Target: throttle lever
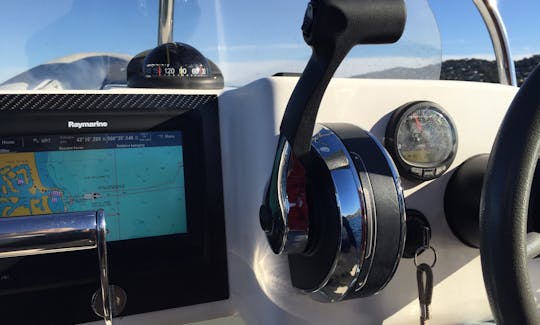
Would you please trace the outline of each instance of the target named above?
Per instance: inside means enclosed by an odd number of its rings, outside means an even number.
[[[319,107],[325,91],[336,70],[350,50],[357,44],[380,44],[396,42],[402,35],[406,19],[406,10],[404,0],[313,0],[308,3],[302,27],[303,36],[307,44],[312,47],[312,55],[289,100],[280,128],[281,133],[279,139],[270,181],[263,204],[260,210],[260,222],[274,253],[302,254],[308,246],[309,220],[304,220],[302,213],[290,214],[290,206],[287,182],[287,176],[294,173],[298,179],[304,178],[303,184],[298,181],[295,187],[296,195],[305,196],[307,179],[310,168],[309,156],[312,136]],[[298,159],[305,170],[296,170],[298,164],[291,163],[292,159]],[[298,215],[301,219],[293,221]]]
[[[406,19],[406,8],[403,0],[312,0],[307,7],[302,28],[305,42],[312,47],[312,55],[289,100],[280,129],[282,134],[291,146],[294,154],[302,161],[310,150],[311,138],[321,100],[328,85],[334,73],[350,50],[357,44],[383,44],[396,42],[402,35]]]

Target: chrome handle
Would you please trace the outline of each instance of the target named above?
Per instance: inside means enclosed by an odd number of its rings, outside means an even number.
[[[93,249],[97,248],[101,285],[101,291],[103,302],[103,317],[106,325],[112,325],[112,305],[109,287],[106,236],[106,224],[103,209],[96,212],[85,212],[4,218],[0,218],[0,258],[19,257]]]
[[[103,210],[98,210],[96,214],[96,227],[95,229],[97,238],[98,263],[100,272],[101,290],[103,305],[103,317],[106,325],[112,325],[112,319],[113,315],[112,310],[112,300],[109,282],[107,253],[106,236],[106,222]]]
[[[499,12],[496,1],[492,0],[473,0],[473,1],[482,17],[489,32],[495,53],[499,78],[500,84],[517,86],[515,67],[510,50],[508,37],[504,22]]]

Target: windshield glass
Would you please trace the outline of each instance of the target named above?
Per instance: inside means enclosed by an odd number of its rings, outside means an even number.
[[[3,0],[0,15],[0,89],[101,89],[111,84],[126,84],[126,65],[134,55],[157,46],[159,0],[112,1],[108,0],[66,0],[46,1],[24,0]],[[218,65],[223,72],[226,87],[238,87],[262,77],[270,76],[276,73],[300,73],[312,52],[304,42],[300,29],[307,1],[274,0],[270,1],[237,0],[233,1],[213,0],[175,0],[173,39],[193,46]],[[408,17],[404,35],[398,43],[390,45],[362,46],[354,48],[338,71],[336,76],[345,77],[440,79],[441,55],[439,32],[427,0],[406,0]]]

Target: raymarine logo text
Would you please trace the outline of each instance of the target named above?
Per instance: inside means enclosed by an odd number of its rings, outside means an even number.
[[[97,121],[91,122],[80,122],[68,121],[68,128],[75,128],[79,129],[86,128],[104,128],[108,127],[108,122]]]

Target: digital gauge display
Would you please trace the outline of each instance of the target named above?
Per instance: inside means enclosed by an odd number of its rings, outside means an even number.
[[[187,233],[187,218],[185,196],[183,150],[182,135],[180,131],[156,131],[152,132],[102,133],[0,137],[0,217],[11,217],[87,211],[105,210],[108,236],[106,240],[113,241]]]
[[[444,109],[435,103],[424,101],[409,103],[397,109],[390,119],[386,132],[385,145],[395,161],[402,175],[408,178],[419,180],[430,180],[441,176],[449,167],[455,157],[457,149],[457,133],[454,123]]]

